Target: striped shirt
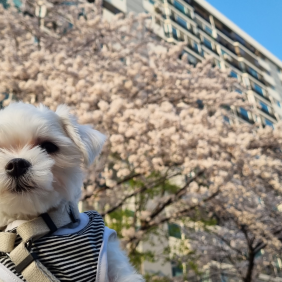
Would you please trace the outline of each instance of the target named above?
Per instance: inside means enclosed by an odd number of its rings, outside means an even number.
[[[45,237],[43,237],[32,244],[32,252],[36,253],[40,262],[58,279],[62,282],[94,282],[96,279],[97,267],[100,250],[103,240],[104,226],[104,222],[101,216],[95,211],[88,211],[86,213],[89,218],[89,222],[83,229],[76,233],[68,235],[52,235]],[[0,262],[7,268],[24,281],[26,281],[21,274],[17,273],[14,265],[7,254],[0,254]],[[16,246],[21,242],[21,238],[19,236],[16,241]]]

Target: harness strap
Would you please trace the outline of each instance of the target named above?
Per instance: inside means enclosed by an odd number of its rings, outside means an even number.
[[[59,282],[59,280],[54,277],[36,258],[33,254],[28,251],[25,244],[23,242],[17,246],[10,254],[10,256],[11,260],[15,263],[16,267],[16,271],[22,274],[26,281],[31,282]]]
[[[55,231],[60,228],[63,227],[72,222],[72,219],[68,212],[62,213],[58,213],[58,211],[54,211],[47,214],[44,214],[32,220],[22,224],[17,228],[17,233],[20,235],[24,242],[27,242],[32,239],[35,240],[40,238],[50,233],[54,233],[53,228],[57,229]]]
[[[72,208],[69,212],[62,213],[58,211],[54,211],[47,214],[43,214],[37,218],[22,224],[17,228],[17,233],[0,232],[0,252],[10,253],[10,259],[14,262],[17,272],[22,274],[27,282],[59,282],[37,259],[34,253],[30,252],[32,241],[40,238],[50,233],[52,233],[58,229],[76,221]],[[22,237],[22,242],[14,249],[14,245],[17,234]]]
[[[11,252],[14,248],[14,246],[17,234],[16,233],[6,232],[0,232],[0,252],[7,253]]]

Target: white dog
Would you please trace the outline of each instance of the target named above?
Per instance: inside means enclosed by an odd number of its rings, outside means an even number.
[[[107,244],[93,239],[98,247],[99,262],[96,268],[92,265],[93,259],[87,252],[88,245],[82,246],[81,240],[73,241],[72,250],[65,249],[67,257],[59,260],[59,253],[63,248],[56,248],[58,241],[62,244],[81,236],[91,242],[93,233],[89,234],[91,226],[90,218],[97,222],[101,223],[97,213],[79,214],[76,209],[80,196],[80,191],[83,181],[82,167],[90,165],[94,159],[101,151],[105,139],[104,135],[88,126],[78,124],[66,106],[59,106],[56,113],[43,106],[37,108],[31,105],[22,103],[13,103],[0,112],[0,231],[16,232],[18,226],[53,210],[58,210],[62,213],[69,210],[71,205],[73,209],[73,214],[79,217],[78,223],[69,225],[48,236],[43,237],[33,243],[32,247],[37,252],[42,256],[42,264],[60,281],[65,281],[134,282],[144,281],[141,275],[137,274],[124,253],[121,249],[114,233],[105,227],[103,232],[99,229],[97,234],[101,231],[104,241],[108,240]],[[5,267],[13,276],[14,281],[22,281],[21,273],[17,273],[13,264],[9,259],[9,254],[0,253],[0,281],[4,279],[1,275]],[[69,276],[64,278],[64,275],[71,275],[71,281]],[[53,238],[51,244],[48,238]],[[88,254],[86,259],[84,254]]]

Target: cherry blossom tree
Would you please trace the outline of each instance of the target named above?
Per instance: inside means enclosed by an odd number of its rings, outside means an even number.
[[[9,94],[6,104],[13,98],[33,103],[43,103],[53,109],[63,103],[68,104],[74,114],[78,116],[80,122],[91,124],[109,137],[98,162],[88,170],[81,197],[85,207],[98,210],[110,226],[115,228],[135,263],[140,263],[145,259],[153,259],[153,252],[141,252],[140,243],[150,241],[150,235],[162,237],[163,226],[169,222],[182,222],[184,231],[190,239],[189,247],[196,256],[200,267],[212,260],[228,260],[238,271],[243,281],[253,281],[263,264],[255,258],[260,249],[272,255],[278,254],[281,248],[280,235],[281,215],[278,208],[281,203],[281,125],[277,124],[274,130],[240,122],[236,117],[236,109],[240,107],[251,108],[235,90],[242,87],[237,80],[213,66],[213,59],[207,59],[195,67],[188,64],[187,55],[183,50],[183,44],[169,45],[155,36],[148,15],[117,15],[109,22],[103,17],[100,3],[93,4],[77,0],[70,6],[61,1],[42,1],[48,11],[45,18],[37,18],[36,1],[28,0],[19,9],[10,4],[9,9],[0,8],[0,93]],[[178,252],[178,260],[185,260],[190,252]],[[191,222],[200,226],[196,230],[189,228]],[[205,224],[205,220],[214,222],[218,225]]]

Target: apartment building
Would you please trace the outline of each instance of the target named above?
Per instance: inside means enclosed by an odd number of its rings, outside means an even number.
[[[252,124],[256,121],[262,126],[268,125],[274,127],[276,122],[282,118],[282,62],[270,52],[204,0],[105,0],[104,2],[112,5],[124,13],[131,11],[137,12],[141,12],[143,5],[143,10],[151,14],[159,36],[174,44],[180,41],[187,43],[184,49],[188,56],[188,63],[195,65],[209,55],[213,56],[215,64],[220,68],[229,72],[230,76],[234,77],[244,85],[244,89],[235,89],[241,94],[253,105],[253,110],[250,112],[243,108],[234,109],[234,112],[237,117],[233,122],[247,122]]]
[[[262,127],[267,126],[275,127],[275,123],[282,118],[282,62],[276,57],[208,3],[203,0],[104,0],[105,14],[109,16],[113,13],[124,12],[146,12],[150,14],[155,25],[155,30],[160,37],[174,44],[178,42],[185,42],[184,52],[187,53],[189,64],[195,65],[209,55],[213,57],[215,65],[228,72],[230,76],[236,78],[245,88],[234,89],[253,105],[252,113],[243,108],[234,108],[234,120],[228,122],[242,123],[246,122],[252,124],[256,122]],[[157,273],[171,277],[180,276],[185,272],[185,265],[180,267],[172,262],[163,263],[158,261],[154,263],[144,261],[143,272],[152,273]],[[207,275],[195,280],[191,277],[188,281],[239,281],[240,279],[229,264],[225,264],[218,273],[210,271],[210,265],[206,267]],[[154,250],[159,255],[164,248],[177,246],[179,239],[184,239],[179,226],[172,224],[163,228],[169,235],[169,241],[160,243],[157,238],[151,237],[152,241],[156,240]],[[279,277],[271,278],[272,273],[261,273],[258,281],[282,281]],[[142,244],[143,251],[152,250],[151,244]],[[281,272],[282,267],[281,261],[277,263],[277,271]],[[115,11],[107,9],[107,5],[115,7]]]

